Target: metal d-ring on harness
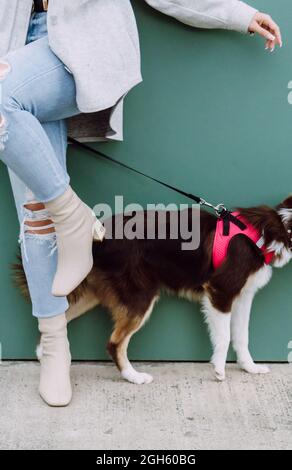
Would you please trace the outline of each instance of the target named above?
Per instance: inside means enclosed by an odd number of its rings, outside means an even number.
[[[186,192],[149,175],[138,170],[107,155],[102,152],[76,140],[68,136],[68,142],[81,149],[99,156],[117,165],[118,165],[155,182],[180,194],[194,201],[202,206],[205,206],[213,209],[217,216],[219,218],[223,220],[223,235],[229,235],[230,223],[237,225],[243,232],[247,228],[245,224],[231,213],[222,203],[215,205],[208,202],[204,199],[191,193]]]
[[[230,231],[230,223],[232,223],[236,225],[243,231],[247,228],[245,224],[231,213],[225,206],[221,203],[215,206],[201,198],[200,199],[202,200],[198,203],[204,206],[212,208],[215,212],[218,218],[222,219],[223,221],[223,234],[224,236],[228,236]]]

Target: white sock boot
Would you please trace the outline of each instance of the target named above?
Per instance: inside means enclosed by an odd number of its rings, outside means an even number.
[[[78,286],[91,270],[93,265],[92,248],[93,238],[100,241],[104,238],[105,229],[93,212],[85,203],[83,203],[69,185],[65,192],[57,198],[45,204],[55,225],[58,253],[58,262],[57,269],[52,288],[52,294],[56,296],[66,296]]]
[[[67,335],[67,322],[64,314],[49,318],[39,318],[39,330],[41,333],[40,354],[39,358],[41,365],[39,392],[44,401],[51,406],[65,406],[70,403],[72,396],[72,391],[70,379],[70,371],[71,357]]]

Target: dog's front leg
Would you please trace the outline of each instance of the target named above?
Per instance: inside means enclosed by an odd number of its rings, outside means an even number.
[[[211,363],[214,365],[216,378],[220,381],[225,380],[225,370],[226,360],[230,342],[230,329],[231,313],[223,313],[221,312],[213,306],[209,298],[205,296],[202,303],[204,316],[208,327],[213,348],[213,353]]]
[[[234,301],[232,309],[231,328],[231,335],[233,347],[237,355],[237,361],[240,367],[247,372],[255,374],[264,374],[269,372],[269,368],[265,365],[255,364],[248,349],[249,339],[249,323],[251,308],[254,296],[254,292],[250,291],[243,291],[243,293]]]

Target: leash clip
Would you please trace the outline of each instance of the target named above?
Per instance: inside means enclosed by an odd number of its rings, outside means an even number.
[[[214,209],[218,217],[222,217],[221,216],[224,212],[228,212],[227,208],[225,207],[223,203],[221,203],[216,206],[214,206]]]
[[[216,206],[212,204],[201,198],[200,203],[200,205],[203,205],[211,208],[215,211],[217,216],[219,217],[223,214],[221,213],[227,212],[227,208],[225,207],[223,203],[221,203],[217,205]]]

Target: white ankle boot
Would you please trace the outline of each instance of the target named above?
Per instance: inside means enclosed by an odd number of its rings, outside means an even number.
[[[39,351],[39,358],[41,365],[39,392],[44,401],[51,406],[65,406],[70,403],[72,396],[72,391],[70,379],[70,371],[71,357],[67,335],[67,323],[65,313],[54,317],[39,319],[39,330],[41,333],[41,341]]]
[[[93,263],[92,252],[92,246],[93,238],[100,241],[104,238],[105,229],[97,218],[92,210],[84,203],[83,203],[69,185],[65,192],[57,198],[45,204],[55,225],[58,253],[58,262],[57,269],[52,288],[52,294],[56,296],[66,296],[76,288],[88,274],[92,268]]]

